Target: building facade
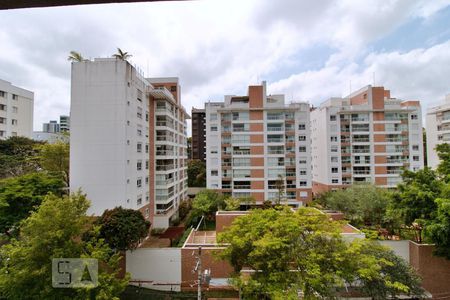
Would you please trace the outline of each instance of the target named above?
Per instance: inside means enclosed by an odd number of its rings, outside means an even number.
[[[51,133],[59,133],[60,131],[60,125],[56,120],[52,120],[47,123],[43,123],[42,130],[42,132]]]
[[[70,130],[70,116],[65,115],[61,115],[60,117],[60,121],[59,123],[60,127],[60,131],[63,132],[69,132]]]
[[[192,120],[192,142],[191,146],[192,156],[191,158],[201,160],[205,163],[206,157],[205,153],[206,141],[206,137],[205,118],[206,114],[204,109],[200,109],[192,108],[191,116]]]
[[[445,98],[441,105],[436,106],[428,109],[426,117],[427,150],[427,158],[428,166],[432,168],[436,168],[440,162],[437,153],[435,149],[438,144],[446,143],[450,143],[450,93]]]
[[[207,174],[207,188],[219,190],[236,198],[247,197],[253,197],[258,205],[267,200],[278,201],[294,206],[301,206],[312,199],[311,188],[311,177],[309,111],[309,103],[293,103],[286,106],[283,95],[267,95],[265,81],[260,85],[249,87],[247,96],[225,96],[225,102],[210,102],[205,104],[206,118],[206,152]]]
[[[417,170],[423,168],[423,161],[422,124],[421,109],[419,101],[403,101],[390,97],[390,91],[380,87],[367,86],[344,98],[332,98],[322,104],[311,112],[312,160],[313,192],[318,193],[360,182],[370,182],[383,187],[393,187],[401,181],[402,168]]]
[[[24,89],[13,85],[9,82],[0,79],[0,139],[5,139],[14,136],[22,136],[30,138],[32,137],[33,127],[34,96],[33,92]]]
[[[180,89],[177,78],[165,78],[145,79],[129,62],[119,59],[96,59],[92,61],[72,63],[70,158],[70,181],[71,190],[75,191],[80,188],[92,202],[90,213],[101,215],[104,210],[119,206],[140,210],[154,228],[166,228],[178,215],[178,206],[187,196],[187,181],[186,120],[188,116],[181,105],[180,98]]]

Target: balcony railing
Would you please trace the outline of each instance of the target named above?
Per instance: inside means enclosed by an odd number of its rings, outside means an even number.
[[[174,165],[173,164],[171,165],[157,165],[156,167],[156,171],[166,171],[174,169]]]

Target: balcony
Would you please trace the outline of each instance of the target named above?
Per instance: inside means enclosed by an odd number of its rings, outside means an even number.
[[[168,165],[157,165],[156,167],[156,171],[167,171],[172,170],[174,169],[174,165],[172,164]]]
[[[174,97],[173,95],[167,88],[163,87],[156,87],[152,89],[150,89],[149,94],[156,99],[161,99],[168,100],[174,102],[176,102]]]

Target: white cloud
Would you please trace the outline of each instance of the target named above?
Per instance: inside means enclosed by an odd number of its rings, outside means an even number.
[[[279,71],[290,70],[286,78],[270,85],[272,89],[303,99],[322,99],[348,90],[348,83],[351,79],[354,87],[370,82],[373,70],[394,91],[408,90],[402,86],[409,84],[395,79],[395,72],[404,70],[416,78],[421,78],[423,72],[417,68],[414,59],[430,57],[421,66],[434,74],[441,68],[444,48],[434,48],[405,53],[370,53],[367,45],[390,33],[409,20],[416,17],[427,19],[447,5],[450,1],[411,1],[407,0],[371,1],[346,0],[337,2],[328,0],[312,1],[286,0],[280,1],[264,0],[218,0],[214,1],[191,1],[138,4],[119,4],[20,10],[0,12],[0,77],[36,92],[35,128],[40,129],[41,123],[68,113],[70,98],[70,65],[66,59],[70,50],[77,50],[87,57],[110,56],[118,46],[134,55],[131,60],[150,76],[179,76],[182,86],[182,101],[187,110],[202,106],[206,100],[221,100],[224,94],[245,93],[248,85],[264,79]],[[296,73],[291,67],[297,53],[305,49],[313,49],[318,43],[336,50],[322,69]],[[448,81],[440,77],[429,85],[432,90],[429,95],[419,88],[408,88],[418,93],[416,97],[434,97]],[[429,83],[424,78],[416,84]]]

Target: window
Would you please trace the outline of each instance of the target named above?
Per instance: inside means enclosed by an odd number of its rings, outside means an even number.
[[[217,131],[218,130],[217,126],[211,126],[210,129],[212,131]]]
[[[306,147],[304,146],[300,146],[299,148],[299,152],[306,152]]]
[[[418,119],[418,115],[416,114],[412,114],[411,116],[411,120],[417,120]]]
[[[4,131],[0,130],[0,137],[2,137],[6,135],[6,131]]]
[[[307,162],[307,158],[305,157],[300,157],[299,162],[299,164],[306,164]]]
[[[0,124],[6,124],[6,118],[0,117]]]
[[[419,145],[413,145],[412,147],[413,151],[419,151]]]
[[[338,161],[338,157],[333,157],[335,156],[331,157],[331,162],[337,163]]]
[[[211,170],[211,176],[218,176],[218,170]]]
[[[149,168],[149,162],[150,161],[146,160],[145,165],[146,170],[150,169]]]
[[[334,153],[338,152],[338,146],[336,145],[332,145],[331,148],[331,152],[335,152]]]
[[[137,152],[140,153],[142,152],[142,143],[137,143]],[[148,148],[148,145],[145,146]]]
[[[149,146],[147,143],[145,146],[145,153],[149,153]]]
[[[334,173],[338,173],[338,168],[337,167],[333,167],[332,169],[331,167],[331,172]]]
[[[145,218],[148,218],[149,216],[149,208],[146,208],[145,211]]]
[[[330,139],[331,142],[337,142],[338,141],[337,136],[331,136]]]
[[[171,92],[176,92],[177,90],[177,86],[171,86],[170,89]]]
[[[12,99],[14,100],[18,100],[18,95],[14,94],[12,94]]]
[[[137,100],[141,102],[142,102],[142,98],[143,94],[141,90],[137,89]]]
[[[307,175],[307,170],[305,169],[301,169],[299,170],[300,174],[301,175]]]
[[[306,136],[302,135],[299,136],[299,141],[306,141]]]
[[[137,164],[137,169],[138,171],[142,170],[142,161],[141,160],[137,161],[137,162],[136,166]]]
[[[306,128],[306,124],[299,124],[298,127],[299,130],[305,130]]]
[[[149,121],[149,114],[150,113],[146,112],[146,116],[145,117],[146,121]]]
[[[139,195],[137,198],[137,204],[138,206],[142,204],[142,195]]]
[[[150,184],[149,183],[149,177],[147,176],[146,175],[145,180],[146,185]]]
[[[139,107],[137,109],[137,117],[140,119],[142,119],[142,109],[143,108]]]
[[[219,118],[218,117],[217,113],[211,113],[210,116],[210,121],[215,121]]]
[[[138,178],[137,181],[137,186],[139,189],[142,185],[142,178]]]
[[[2,104],[0,104],[0,110],[6,111],[6,105]]]
[[[138,136],[142,136],[142,129],[137,129],[137,134]]]
[[[7,93],[4,91],[0,91],[0,97],[6,98]]]
[[[250,178],[251,176],[251,170],[249,169],[237,169],[233,170],[233,177],[236,178]]]
[[[299,184],[300,188],[301,187],[307,186],[307,181],[300,181]]]
[[[330,121],[336,121],[336,115],[330,115]]]
[[[150,202],[149,201],[149,195],[147,191],[146,196],[146,203]],[[147,208],[147,210],[148,210],[148,209]]]
[[[300,193],[300,197],[303,198],[307,198],[308,196],[308,192],[304,191],[301,191]]]
[[[332,179],[332,183],[334,184],[338,184],[339,183],[339,179]]]
[[[420,159],[420,157],[418,156],[413,156],[413,161],[419,161]]]

